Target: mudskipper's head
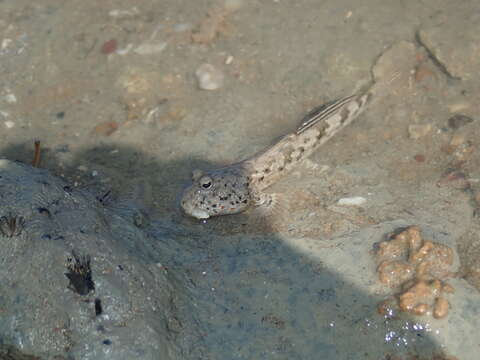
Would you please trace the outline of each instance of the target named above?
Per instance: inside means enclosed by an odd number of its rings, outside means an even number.
[[[193,183],[184,192],[181,199],[181,206],[184,212],[188,215],[198,219],[206,219],[213,216],[225,215],[238,213],[244,211],[250,204],[250,197],[247,179],[234,170],[221,169],[217,171],[206,174],[199,170],[195,170],[192,177]]]

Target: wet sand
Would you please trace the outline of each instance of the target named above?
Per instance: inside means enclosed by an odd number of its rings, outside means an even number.
[[[111,191],[111,208],[118,212],[138,205],[149,219],[141,229],[148,237],[154,258],[179,277],[179,288],[191,294],[192,301],[178,307],[178,313],[195,313],[184,323],[199,329],[188,336],[179,331],[174,340],[184,350],[182,359],[407,359],[412,356],[429,359],[442,355],[473,360],[480,349],[469,331],[477,326],[480,282],[480,246],[478,214],[480,172],[478,102],[480,65],[476,44],[478,4],[474,1],[387,2],[378,0],[354,1],[207,1],[59,1],[47,0],[37,3],[21,0],[0,2],[0,72],[0,157],[31,164],[35,139],[41,141],[41,166],[75,187],[99,196]],[[404,41],[412,45],[414,68],[404,89],[386,94],[345,130],[271,190],[285,197],[283,215],[259,221],[254,212],[201,222],[185,218],[179,211],[178,198],[195,168],[210,169],[244,159],[295,128],[304,114],[316,105],[351,94],[372,81],[372,69],[380,56]],[[377,314],[377,306],[390,290],[379,283],[373,251],[391,230],[417,224],[429,239],[452,247],[458,259],[449,315],[442,319],[404,314],[395,320]],[[211,64],[222,76],[214,90],[202,90],[196,72],[204,64]],[[345,199],[363,198],[359,205],[345,205]],[[133,190],[140,183],[147,189],[141,196]]]

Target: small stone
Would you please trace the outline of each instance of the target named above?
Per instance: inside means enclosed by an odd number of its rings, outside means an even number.
[[[109,136],[118,129],[118,125],[115,121],[112,121],[108,122],[102,123],[96,126],[93,130],[96,134],[107,136]]]
[[[107,41],[102,45],[101,50],[102,53],[107,55],[112,53],[116,51],[118,46],[117,41],[116,39],[112,39]]]
[[[13,41],[14,40],[10,39],[7,38],[2,40],[0,48],[3,50],[5,50]]]
[[[366,201],[366,199],[362,197],[358,196],[356,197],[352,197],[339,199],[338,201],[338,205],[351,206],[359,206],[365,203]]]
[[[10,94],[5,95],[5,98],[6,102],[11,103],[16,103],[17,101],[16,96],[12,93],[8,93]]]
[[[465,115],[459,114],[457,114],[448,119],[448,126],[453,129],[457,129],[464,126],[469,123],[473,122],[473,119]]]
[[[448,105],[448,108],[451,113],[456,113],[460,111],[463,111],[470,108],[471,106],[471,104],[467,102],[459,102],[452,104]]]
[[[456,147],[464,143],[465,141],[465,137],[461,135],[455,134],[452,138],[450,142],[450,144],[452,147]]]
[[[202,64],[195,72],[200,89],[207,90],[216,90],[222,87],[223,85],[224,76],[222,72],[214,67],[213,65],[209,64]]]
[[[431,124],[413,124],[408,126],[408,130],[410,138],[415,140],[427,135],[431,130],[432,128]]]
[[[418,162],[423,163],[425,160],[425,156],[421,154],[417,154],[414,156],[414,160]]]
[[[425,79],[429,77],[433,77],[436,75],[435,74],[428,66],[424,64],[420,64],[417,68],[415,72],[415,76],[414,77],[416,82],[421,82]]]
[[[230,55],[226,58],[225,63],[227,65],[228,65],[232,64],[233,60],[234,59],[232,55]]]
[[[15,125],[16,124],[12,121],[5,121],[4,123],[7,128],[10,129],[14,127]]]
[[[139,10],[135,7],[133,7],[129,10],[126,10],[114,9],[109,12],[109,16],[111,17],[118,18],[124,18],[133,17],[139,14]]]
[[[65,115],[65,112],[63,111],[59,112],[56,114],[56,116],[58,119],[63,119]]]

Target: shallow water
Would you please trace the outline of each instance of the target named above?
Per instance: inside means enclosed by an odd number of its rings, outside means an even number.
[[[374,261],[368,252],[395,226],[417,224],[433,238],[462,248],[461,260],[470,283],[479,285],[474,255],[480,241],[474,233],[479,221],[474,215],[480,158],[475,150],[479,136],[477,92],[480,66],[461,53],[452,60],[435,39],[449,30],[461,27],[468,34],[475,31],[475,21],[463,23],[464,14],[474,13],[478,6],[474,0],[455,4],[448,1],[400,2],[368,1],[246,1],[139,1],[65,2],[49,0],[38,3],[23,0],[0,2],[0,71],[4,74],[0,86],[0,156],[31,163],[34,138],[42,140],[41,166],[66,179],[71,184],[100,195],[112,189],[112,208],[128,207],[132,200],[145,209],[151,223],[143,229],[150,234],[159,261],[175,271],[193,293],[195,301],[182,311],[195,311],[202,336],[195,340],[206,359],[381,359],[409,354],[429,358],[440,352],[469,360],[478,349],[461,347],[462,338],[475,323],[460,323],[454,307],[478,314],[478,292],[461,279],[452,302],[452,315],[446,321],[402,315],[398,320],[386,320],[375,312],[386,291],[376,283]],[[200,223],[184,217],[178,209],[178,197],[195,168],[208,169],[238,161],[269,145],[274,139],[294,129],[303,114],[320,103],[352,93],[370,81],[375,60],[390,47],[402,40],[415,44],[416,70],[407,89],[378,103],[271,191],[284,194],[288,216],[258,223],[254,212]],[[199,90],[194,73],[202,63],[211,63],[225,74],[224,85],[216,91]],[[470,182],[468,188],[454,181],[439,184],[448,168],[460,170]],[[447,119],[458,112],[475,120],[455,130],[449,128]],[[366,203],[359,207],[339,206],[338,199],[362,195]],[[149,191],[140,199],[132,199],[131,189],[145,182]],[[446,32],[444,38],[461,50],[469,46]],[[426,125],[420,137],[408,132],[411,125]],[[430,35],[428,44],[418,42],[418,29]],[[192,32],[204,31],[201,42],[192,37]]]

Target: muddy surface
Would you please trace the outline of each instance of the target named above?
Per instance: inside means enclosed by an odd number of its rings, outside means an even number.
[[[474,336],[479,325],[480,253],[478,209],[480,201],[479,110],[480,51],[477,43],[479,3],[473,0],[454,3],[445,0],[410,2],[361,1],[249,1],[241,0],[209,1],[41,1],[0,1],[0,157],[32,164],[35,139],[41,141],[40,167],[63,179],[69,186],[101,199],[112,213],[131,217],[136,230],[144,232],[149,249],[130,247],[134,261],[160,263],[176,276],[176,291],[183,293],[188,305],[178,305],[178,313],[195,313],[187,322],[192,329],[161,340],[173,343],[170,358],[217,359],[377,359],[442,358],[475,359],[480,348]],[[403,87],[390,89],[357,120],[270,191],[282,194],[283,208],[277,215],[264,220],[254,212],[200,222],[182,216],[177,200],[195,168],[208,169],[241,160],[270,145],[278,137],[295,129],[301,117],[315,105],[351,94],[371,82],[389,63],[399,66],[414,64]],[[456,292],[446,295],[451,308],[443,319],[404,314],[391,318],[378,313],[376,306],[392,292],[379,282],[374,255],[376,247],[392,230],[417,224],[427,239],[454,249],[454,276],[449,282]],[[60,354],[22,341],[22,337],[3,333],[4,342],[30,354],[47,357]],[[2,217],[16,207],[2,203]],[[68,350],[62,356],[74,356],[78,349]],[[375,69],[382,56],[387,63]],[[152,354],[144,359],[163,358]]]

